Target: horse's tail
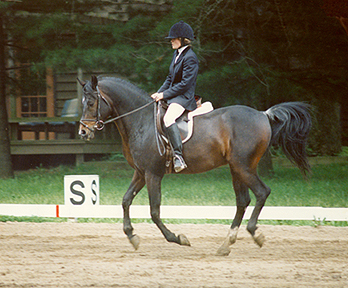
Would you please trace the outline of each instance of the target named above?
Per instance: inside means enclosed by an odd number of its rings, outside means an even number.
[[[272,135],[270,145],[280,145],[288,159],[298,167],[304,175],[305,175],[311,171],[305,148],[307,140],[311,127],[310,105],[302,102],[289,102],[276,105],[268,109],[265,113],[268,117],[271,125]]]

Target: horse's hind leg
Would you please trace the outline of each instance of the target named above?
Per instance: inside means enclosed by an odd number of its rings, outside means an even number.
[[[190,246],[190,242],[188,240],[185,235],[182,234],[177,236],[168,229],[163,223],[160,217],[161,192],[161,183],[162,177],[155,175],[151,173],[146,173],[146,185],[148,190],[149,198],[150,203],[151,217],[153,221],[157,226],[160,230],[168,242],[173,242],[182,245]]]
[[[252,236],[255,242],[262,248],[265,238],[262,233],[256,234],[258,218],[264,205],[266,200],[271,192],[270,188],[260,179],[255,170],[253,174],[245,170],[244,177],[244,181],[252,191],[256,198],[256,203],[253,211],[247,226],[247,229]]]
[[[243,183],[240,178],[235,172],[234,174],[231,168],[233,180],[233,185],[236,196],[237,209],[236,214],[233,221],[227,237],[224,242],[218,250],[217,253],[218,256],[228,256],[231,250],[230,246],[236,242],[238,230],[240,226],[246,210],[250,202],[250,198],[248,188],[248,186]]]
[[[137,235],[133,235],[133,228],[131,224],[130,216],[129,211],[130,205],[131,205],[134,198],[138,193],[144,186],[145,185],[145,181],[144,176],[139,173],[140,172],[135,171],[130,185],[128,189],[123,198],[123,200],[122,204],[124,213],[123,220],[123,228],[124,232],[128,237],[128,238],[135,249],[137,250],[139,246],[140,240],[138,236]]]

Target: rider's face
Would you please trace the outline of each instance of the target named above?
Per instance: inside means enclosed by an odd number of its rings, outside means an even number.
[[[172,49],[176,49],[180,48],[181,44],[181,42],[179,38],[175,38],[171,39],[171,41]]]

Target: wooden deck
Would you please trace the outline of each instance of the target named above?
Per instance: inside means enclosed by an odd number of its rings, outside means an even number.
[[[80,117],[41,117],[39,118],[13,118],[9,120],[10,130],[10,140],[23,140],[23,133],[33,133],[34,135],[33,140],[51,140],[50,133],[55,133],[53,138],[58,138],[61,136],[67,137],[70,139],[75,139],[77,135]]]
[[[103,131],[98,131],[94,140],[87,142],[78,137],[79,118],[65,117],[55,117],[51,118],[17,118],[9,120],[11,145],[11,155],[36,155],[69,154],[76,155],[76,165],[84,161],[84,155],[89,154],[106,154],[120,152],[122,148],[121,140],[116,127],[112,124],[108,125]],[[22,133],[32,133],[35,135],[34,140],[23,140]]]
[[[76,140],[51,140],[15,141],[11,141],[11,155],[30,155],[53,154],[72,154],[76,155],[76,164],[84,163],[84,154],[107,154],[111,153],[120,152],[122,148],[120,143],[113,141],[94,141],[86,142],[82,140],[74,139]]]

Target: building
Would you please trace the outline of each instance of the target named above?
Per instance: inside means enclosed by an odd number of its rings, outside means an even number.
[[[52,159],[57,159],[57,155],[68,157],[78,163],[83,162],[89,155],[113,153],[121,151],[121,141],[116,128],[113,124],[108,125],[105,129],[96,135],[96,139],[88,143],[79,139],[77,134],[82,107],[81,103],[82,93],[81,86],[77,83],[76,78],[89,79],[92,73],[85,73],[81,70],[58,73],[48,68],[44,77],[39,77],[34,81],[43,82],[36,86],[42,87],[34,93],[23,90],[11,91],[14,97],[9,97],[8,101],[11,147],[11,154],[16,158],[22,158],[30,155],[36,158],[44,157],[46,159],[53,155]],[[137,13],[138,10],[159,11],[167,11],[171,6],[172,1],[158,0],[141,0],[135,1],[113,0],[105,0],[105,6],[83,16],[85,21],[97,23],[127,22],[132,14]],[[100,72],[95,71],[94,75],[106,74],[110,76],[118,76],[112,73]],[[9,63],[11,68],[15,63]]]

